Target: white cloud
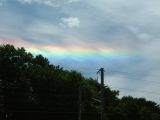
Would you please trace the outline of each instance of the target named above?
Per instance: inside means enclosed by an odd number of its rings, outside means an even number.
[[[138,39],[139,38],[142,40],[146,40],[144,41],[151,40],[152,36],[146,33],[141,33],[138,35]]]
[[[16,0],[22,3],[25,3],[30,4],[35,0]]]
[[[36,4],[49,6],[53,7],[57,7],[60,5],[58,4],[57,4],[55,0],[16,0],[19,2],[23,4],[31,4],[35,3]]]
[[[61,5],[69,3],[69,4],[74,3],[80,1],[78,0],[15,0],[23,4],[31,4],[36,3],[34,4],[44,5],[52,7],[59,7]]]
[[[80,27],[78,26],[80,26],[80,22],[79,18],[75,17],[70,17],[66,18],[61,18],[62,23],[61,21],[60,25],[67,26],[70,28]]]
[[[0,7],[4,5],[2,4],[7,0],[0,0]]]
[[[68,0],[67,3],[71,3],[78,2],[81,0]]]

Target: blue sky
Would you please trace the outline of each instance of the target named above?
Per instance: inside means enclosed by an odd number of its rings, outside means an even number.
[[[160,27],[160,1],[156,0],[136,0],[132,1],[124,0],[98,0],[100,1],[94,0],[0,0],[0,44],[10,43],[18,47],[24,46],[27,50],[36,54],[40,53],[49,58],[50,62],[57,65],[59,64],[66,69],[76,69],[86,76],[96,78],[96,73],[98,68],[103,67],[105,68],[105,83],[114,89],[119,89],[121,92],[120,96],[127,95],[132,95],[138,97],[146,97],[149,99],[159,102],[158,100],[160,88],[159,89],[160,83],[159,79],[160,75],[160,58],[158,54],[160,50],[160,33],[159,35]],[[53,50],[55,54],[51,54]]]

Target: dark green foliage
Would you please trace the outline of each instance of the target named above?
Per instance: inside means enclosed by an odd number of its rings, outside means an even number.
[[[0,48],[0,120],[64,120],[78,120],[79,96],[79,87],[82,86],[82,104],[83,102],[82,111],[82,120],[100,120],[100,84],[92,79],[85,78],[79,73],[75,71],[71,71],[65,70],[59,66],[55,66],[49,63],[48,59],[44,58],[41,54],[34,57],[31,53],[27,53],[24,48],[16,48],[11,45],[1,45]],[[143,98],[123,97],[122,99],[118,99],[119,91],[113,91],[109,88],[105,86],[105,113],[106,119],[111,120],[160,120],[160,107],[155,103],[151,101],[147,101]]]

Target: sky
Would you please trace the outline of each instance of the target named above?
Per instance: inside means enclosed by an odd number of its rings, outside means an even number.
[[[158,53],[160,52],[160,33],[159,35],[160,27],[160,0],[136,0],[132,1],[126,0],[55,0],[0,0],[0,44],[11,44],[17,47],[24,47],[29,52],[33,53],[34,55],[41,54],[49,59],[50,62],[55,65],[59,65],[65,69],[71,70],[72,69],[77,70],[87,77],[98,78],[96,73],[102,66],[105,70],[105,84],[114,90],[120,90],[120,98],[124,95],[131,95],[135,97],[143,97],[160,103],[159,99],[160,95],[160,57]]]

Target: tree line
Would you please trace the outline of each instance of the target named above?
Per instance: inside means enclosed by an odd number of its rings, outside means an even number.
[[[57,66],[50,63],[49,60],[41,55],[34,56],[23,48],[16,48],[12,45],[6,44],[8,45],[0,45],[0,120],[65,120],[77,120],[79,113],[79,89],[81,85],[83,87],[82,94],[82,120],[100,120],[101,102],[100,100],[101,96],[101,85],[93,79],[84,77],[81,73],[73,70],[69,71],[64,69],[58,65]],[[125,96],[118,99],[119,91],[111,90],[108,86],[104,86],[104,103],[105,119],[108,120],[160,120],[160,106],[156,103],[152,101],[148,101],[144,98],[134,98],[131,96]]]

